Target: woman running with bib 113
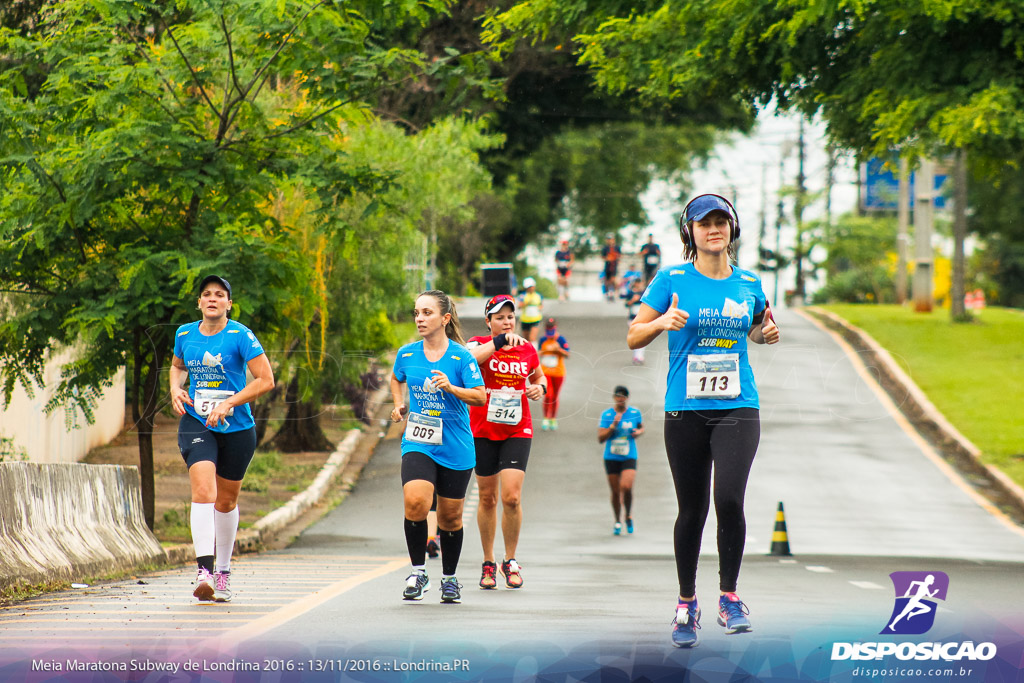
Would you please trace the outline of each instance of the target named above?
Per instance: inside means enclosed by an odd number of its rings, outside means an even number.
[[[230,562],[239,523],[238,499],[244,474],[253,457],[256,444],[256,431],[249,403],[274,387],[273,371],[261,344],[248,328],[228,318],[233,304],[231,287],[227,280],[212,274],[201,281],[198,305],[204,319],[179,327],[176,333],[170,372],[170,392],[173,410],[179,415],[178,442],[180,452],[187,466],[191,491],[190,525],[198,568],[194,597],[201,601],[230,601]],[[190,382],[187,390],[182,386],[186,376]],[[246,369],[253,378],[247,381]]]
[[[467,405],[484,405],[486,396],[478,364],[464,345],[454,304],[444,292],[431,290],[417,296],[413,315],[421,340],[401,347],[397,354],[390,385],[394,406],[391,416],[396,423],[408,419],[403,437],[401,470],[405,515],[404,530],[413,572],[407,577],[403,600],[420,600],[430,585],[425,566],[428,537],[427,517],[436,491],[442,567],[441,603],[461,602],[461,587],[455,575],[463,544],[463,505],[475,462],[475,453]],[[409,390],[409,403],[405,399],[406,385]]]
[[[701,538],[710,503],[712,465],[714,470],[713,494],[718,522],[717,534],[720,570],[719,622],[729,634],[751,630],[747,608],[735,593],[746,533],[743,507],[747,481],[760,436],[758,393],[747,355],[747,342],[777,343],[780,337],[758,277],[729,263],[741,230],[732,204],[718,195],[704,194],[689,201],[679,222],[686,263],[659,270],[644,295],[640,309],[627,334],[628,345],[633,349],[645,347],[664,332],[668,332],[669,361],[664,438],[678,504],[674,543],[679,591],[671,642],[678,647],[696,646],[701,611],[696,596],[696,574]]]

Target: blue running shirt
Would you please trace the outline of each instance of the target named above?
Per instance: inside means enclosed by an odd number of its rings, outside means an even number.
[[[734,267],[730,277],[718,280],[707,277],[698,272],[692,262],[664,268],[657,273],[641,300],[660,314],[668,310],[674,293],[678,295],[678,308],[690,314],[684,329],[668,332],[669,364],[665,402],[665,411],[730,409],[742,407],[759,408],[759,397],[747,353],[747,333],[755,319],[760,319],[768,305],[759,278],[751,272]],[[739,354],[740,394],[734,398],[723,399],[707,398],[687,398],[687,359],[691,354],[700,355],[723,354]]]
[[[636,459],[638,455],[635,439],[631,434],[632,430],[639,428],[642,423],[642,415],[638,409],[632,406],[627,406],[616,430],[605,442],[604,460],[622,461]],[[605,410],[601,415],[599,424],[600,428],[609,428],[614,421],[616,414],[614,407]],[[615,453],[612,451],[625,447],[628,443],[628,454]]]
[[[200,321],[180,326],[175,335],[174,354],[184,362],[189,374],[189,396],[195,403],[196,389],[229,390],[236,393],[246,386],[246,367],[248,362],[264,353],[263,347],[252,332],[242,324],[229,319],[225,328],[215,335],[207,336],[199,332]],[[255,426],[249,403],[234,407],[234,413],[226,418],[227,426],[222,425],[216,430],[227,433],[247,430]],[[185,411],[205,425],[206,417],[199,415],[194,407],[186,404]]]
[[[393,370],[394,376],[398,381],[407,383],[409,390],[409,414],[415,413],[443,420],[441,445],[411,442],[403,432],[402,455],[411,452],[423,452],[439,465],[456,470],[467,470],[476,465],[475,447],[470,425],[468,406],[453,395],[423,383],[433,376],[431,370],[438,370],[446,374],[453,385],[465,388],[475,388],[484,384],[477,361],[466,347],[449,340],[447,350],[437,362],[431,362],[425,357],[423,339],[399,348]]]

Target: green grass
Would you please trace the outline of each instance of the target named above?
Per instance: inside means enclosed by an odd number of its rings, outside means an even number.
[[[399,346],[403,345],[417,338],[416,324],[413,320],[408,321],[393,323],[393,327],[395,335],[398,341]]]
[[[866,332],[885,348],[951,423],[982,451],[985,461],[999,467],[1019,484],[1024,485],[1024,420],[1021,413],[1024,408],[1024,312],[1015,309],[987,308],[971,323],[953,324],[948,310],[941,309],[928,313],[915,313],[911,309],[893,305],[834,304],[822,307],[835,313]]]

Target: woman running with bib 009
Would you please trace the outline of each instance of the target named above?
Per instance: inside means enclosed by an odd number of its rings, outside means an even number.
[[[516,318],[516,301],[511,295],[496,295],[485,303],[485,317],[490,334],[469,339],[468,345],[480,365],[487,393],[487,406],[470,408],[470,414],[476,449],[476,472],[480,501],[477,516],[484,558],[479,586],[484,589],[497,588],[495,556],[493,549],[497,523],[497,503],[500,491],[504,556],[500,569],[507,588],[516,589],[524,585],[521,569],[515,558],[522,521],[521,494],[533,437],[532,420],[527,399],[540,400],[547,390],[547,381],[541,369],[537,351],[526,339],[514,333]]]
[[[228,317],[232,304],[231,286],[226,279],[210,275],[201,282],[198,306],[203,316],[203,320],[180,326],[176,333],[170,373],[170,392],[173,410],[181,417],[178,430],[178,446],[187,466],[191,490],[190,524],[198,569],[194,596],[201,601],[230,601],[230,561],[239,522],[238,499],[243,477],[256,448],[256,433],[249,403],[274,387],[274,378],[270,363],[259,341],[249,329]],[[188,390],[181,387],[187,375],[189,382]],[[247,384],[246,369],[253,377]]]
[[[719,622],[729,634],[751,630],[747,608],[735,593],[745,539],[744,497],[747,480],[760,437],[758,393],[747,357],[747,338],[756,343],[776,343],[780,339],[758,276],[730,265],[730,257],[740,233],[739,220],[731,204],[719,195],[703,194],[689,201],[679,222],[686,264],[660,269],[642,299],[641,309],[631,325],[627,339],[630,349],[645,347],[663,332],[668,332],[669,365],[665,403],[666,417],[664,437],[679,508],[673,538],[680,591],[671,641],[679,648],[696,645],[700,611],[695,594],[696,574],[702,532],[709,508],[712,466],[714,470],[714,498],[717,517],[720,572]]]
[[[425,568],[427,537],[427,517],[436,491],[442,566],[441,603],[461,602],[461,587],[455,575],[462,548],[464,533],[462,520],[464,500],[475,462],[475,453],[467,405],[484,405],[486,396],[478,364],[463,342],[454,303],[443,291],[431,290],[418,295],[413,312],[418,333],[422,339],[399,348],[391,380],[391,390],[394,406],[391,416],[395,423],[407,419],[402,442],[402,475],[405,519],[405,536],[413,571],[408,577],[402,597],[407,600],[420,600],[430,585]],[[404,398],[406,385],[410,388],[408,406]]]

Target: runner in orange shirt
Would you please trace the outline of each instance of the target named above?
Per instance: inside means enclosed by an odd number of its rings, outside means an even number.
[[[557,418],[559,395],[566,371],[565,361],[570,355],[569,345],[566,339],[558,333],[556,322],[554,318],[548,318],[545,323],[545,336],[541,339],[540,350],[541,368],[548,381],[548,391],[544,400],[544,420],[542,424],[542,430],[554,430],[558,428]]]

